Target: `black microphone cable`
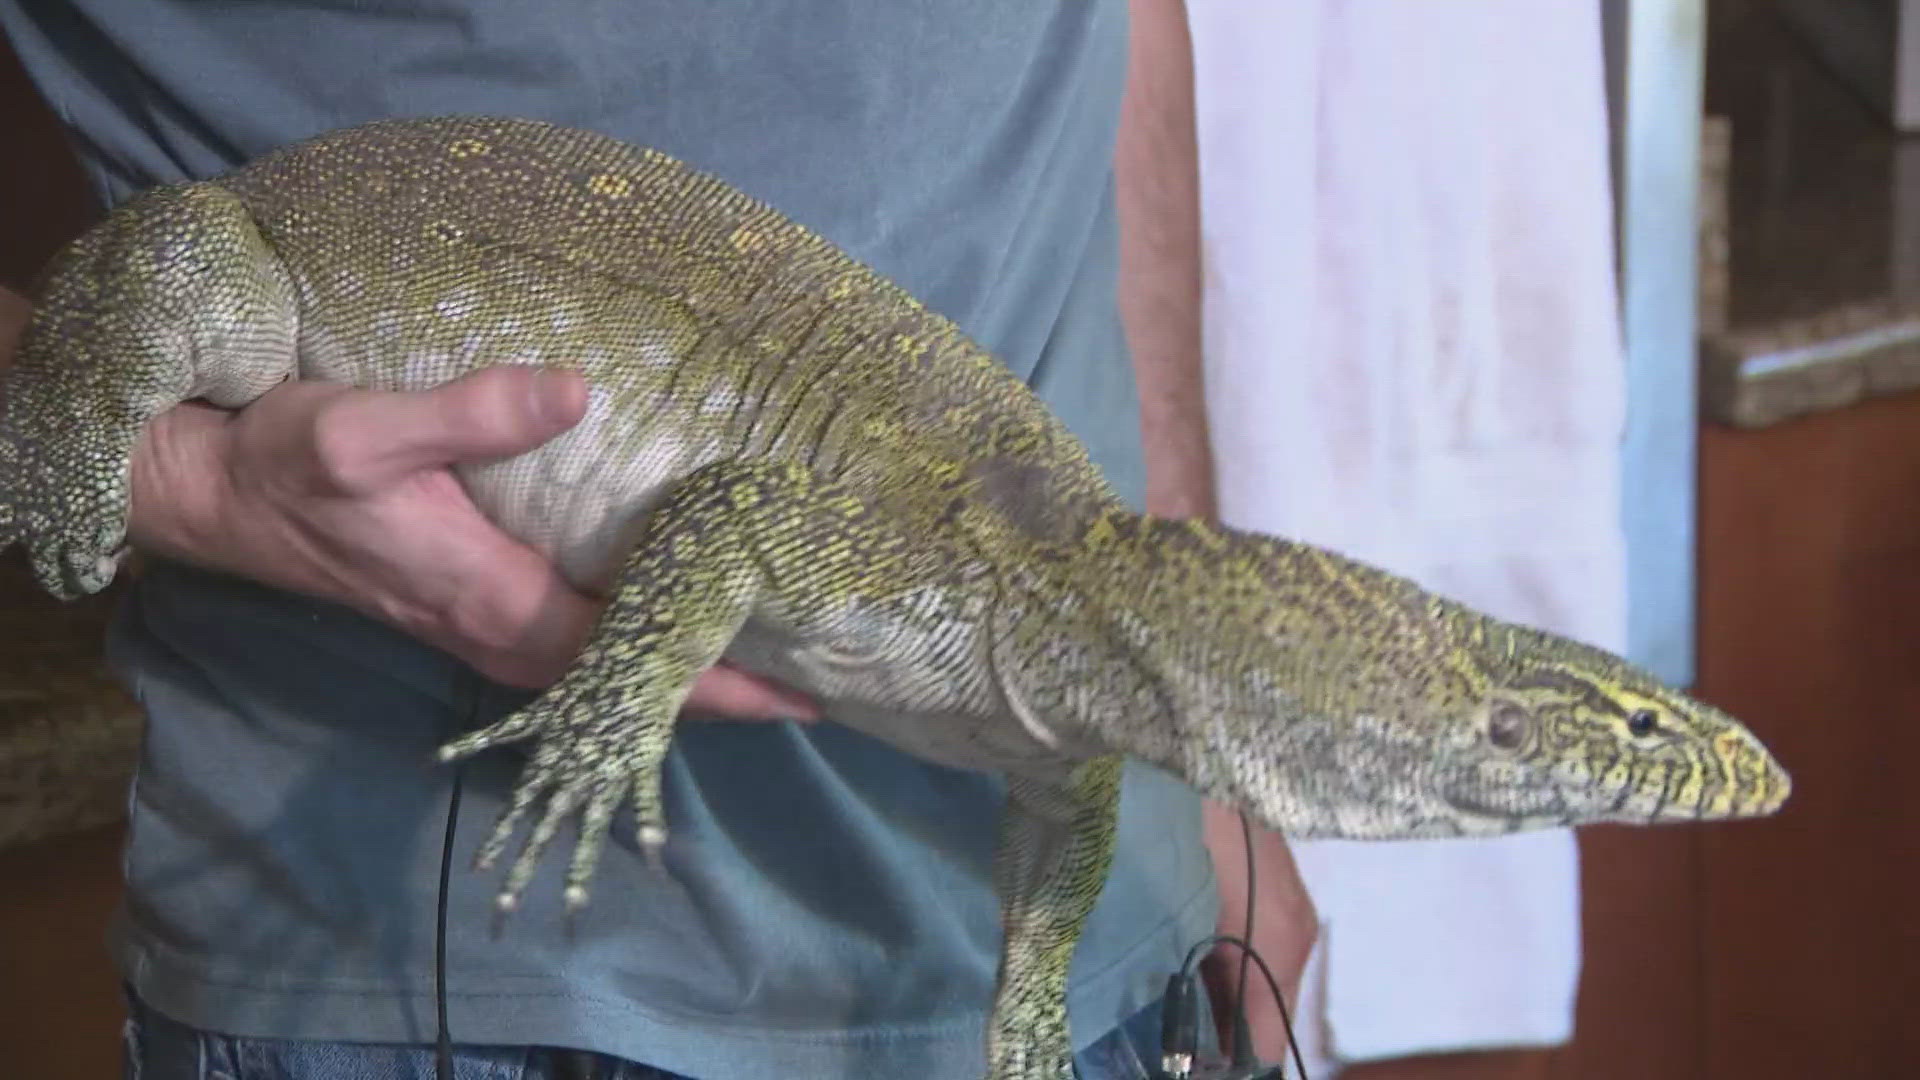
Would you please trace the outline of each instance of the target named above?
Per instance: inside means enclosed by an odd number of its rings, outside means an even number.
[[[1232,944],[1240,950],[1241,960],[1230,1040],[1232,1057],[1231,1076],[1254,1080],[1278,1075],[1278,1071],[1263,1074],[1252,1049],[1245,1008],[1249,960],[1260,969],[1278,1006],[1299,1080],[1309,1079],[1282,990],[1266,961],[1251,944],[1254,924],[1255,868],[1250,825],[1244,813],[1239,816],[1246,857],[1247,898],[1244,936],[1217,935],[1201,940],[1190,949],[1178,972],[1169,977],[1162,1010],[1162,1072],[1176,1080],[1192,1077],[1198,1050],[1199,1012],[1194,968],[1203,951],[1220,944]]]
[[[435,952],[435,995],[437,1022],[436,1069],[438,1080],[453,1080],[454,1074],[447,1014],[446,963],[446,939],[449,899],[449,882],[456,827],[462,792],[462,763],[455,763],[447,812],[436,907]]]
[[[447,809],[436,904],[434,982],[437,1025],[436,1046],[436,1080],[455,1080],[447,1012],[447,949],[446,944],[452,859],[463,787],[464,761],[454,762]],[[470,694],[467,709],[467,729],[477,727],[480,711],[480,694],[476,691]]]

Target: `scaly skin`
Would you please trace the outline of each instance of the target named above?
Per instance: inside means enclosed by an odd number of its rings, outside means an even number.
[[[602,624],[568,675],[529,707],[443,748],[444,761],[527,742],[531,757],[478,861],[490,866],[537,812],[499,897],[510,911],[560,825],[581,818],[565,895],[584,904],[605,829],[629,800],[647,845],[664,841],[660,766],[691,679],[720,656],[814,694],[830,716],[934,761],[1007,774],[1009,794],[996,868],[1006,939],[987,1037],[991,1080],[1060,1080],[1072,1074],[1065,1004],[1067,964],[1110,862],[1122,759],[1146,759],[1292,837],[1445,837],[1594,822],[1720,819],[1770,814],[1788,795],[1787,775],[1738,723],[1601,650],[1489,618],[1332,552],[1225,528],[1144,518],[1119,504],[1079,444],[1019,381],[947,321],[771,209],[658,153],[522,120],[452,119],[379,123],[319,137],[211,182],[158,189],[119,209],[58,259],[0,405],[0,545],[24,540],[42,583],[64,596],[104,587],[124,543],[130,447],[149,418],[189,397],[237,408],[288,376],[397,389],[433,386],[495,356],[578,365],[594,388],[586,420],[541,450],[463,473],[477,504],[504,528],[546,550],[577,585],[612,593]]]

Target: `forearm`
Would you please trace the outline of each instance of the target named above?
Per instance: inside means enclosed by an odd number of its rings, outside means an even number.
[[[1317,934],[1318,917],[1285,839],[1280,834],[1256,827],[1244,833],[1239,814],[1219,802],[1203,801],[1203,830],[1221,892],[1220,933],[1244,936],[1247,919],[1248,865],[1244,834],[1252,837],[1256,917],[1255,924],[1256,946],[1273,971],[1289,1001],[1297,1001],[1300,980]],[[1237,993],[1239,952],[1228,949],[1209,959],[1208,981],[1218,988],[1230,978]],[[1264,986],[1264,979],[1255,970],[1251,990]]]
[[[1116,176],[1121,238],[1120,306],[1135,368],[1147,470],[1146,508],[1168,516],[1215,516],[1214,475],[1204,404],[1201,315],[1200,212],[1191,45],[1184,0],[1133,0],[1130,60],[1116,155]]]

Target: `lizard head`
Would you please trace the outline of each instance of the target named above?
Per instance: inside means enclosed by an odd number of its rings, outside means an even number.
[[[1602,650],[1539,630],[1495,623],[1472,641],[1455,646],[1469,651],[1464,661],[1486,673],[1481,702],[1458,716],[1466,722],[1444,743],[1442,796],[1465,819],[1547,825],[1610,822],[1645,823],[1742,818],[1769,815],[1781,807],[1792,789],[1788,774],[1753,734],[1722,710],[1665,685],[1656,676]]]
[[[1302,837],[1391,838],[1484,834],[1603,822],[1689,821],[1760,816],[1776,811],[1791,790],[1787,774],[1755,737],[1733,718],[1605,651],[1562,636],[1502,622],[1387,573],[1320,548],[1208,525],[1140,519],[1103,556],[1127,569],[1110,632],[1147,689],[1136,700],[1169,718],[1151,729],[1123,728],[1119,717],[1091,724],[1109,746],[1160,764],[1199,788],[1283,832]]]

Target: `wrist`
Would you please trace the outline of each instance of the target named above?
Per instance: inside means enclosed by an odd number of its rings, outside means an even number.
[[[191,562],[202,562],[198,556],[220,532],[221,492],[226,479],[220,452],[226,441],[227,414],[212,407],[191,403],[180,405],[153,419],[142,433],[131,458],[129,492],[128,542],[138,550]]]

